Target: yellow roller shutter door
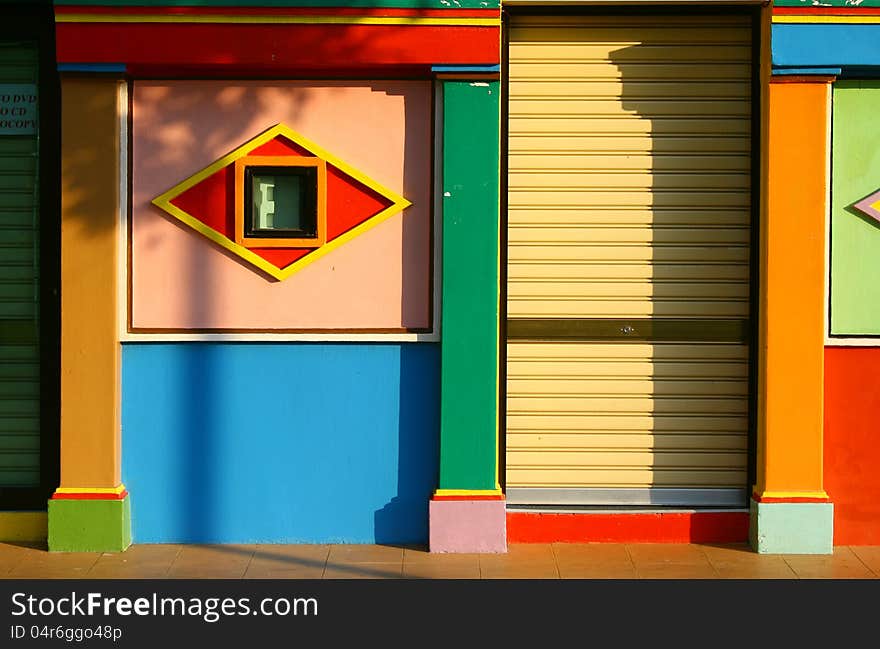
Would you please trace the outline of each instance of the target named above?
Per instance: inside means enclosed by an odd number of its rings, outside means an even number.
[[[508,324],[506,482],[509,502],[526,504],[618,504],[739,505],[745,502],[748,410],[749,251],[751,211],[751,25],[748,17],[720,16],[514,17],[510,27],[508,194]]]

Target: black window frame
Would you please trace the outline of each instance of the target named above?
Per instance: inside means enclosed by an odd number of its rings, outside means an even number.
[[[243,234],[244,238],[291,239],[318,239],[319,218],[318,209],[318,167],[306,166],[281,166],[247,165],[245,169],[244,182],[244,213]],[[299,209],[301,215],[309,215],[311,230],[299,229],[261,229],[254,227],[253,192],[253,178],[255,174],[282,176],[294,176],[302,178]]]

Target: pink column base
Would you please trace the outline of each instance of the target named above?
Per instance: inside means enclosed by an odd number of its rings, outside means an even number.
[[[504,500],[432,500],[429,504],[429,550],[433,553],[507,553],[506,526],[506,505]]]

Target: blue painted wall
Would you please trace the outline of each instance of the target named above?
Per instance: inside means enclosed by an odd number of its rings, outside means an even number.
[[[123,480],[131,495],[134,542],[302,542],[399,543],[427,541],[427,502],[437,483],[439,402],[439,346],[432,344],[394,344],[132,343],[123,345],[122,414]]]
[[[839,68],[851,73],[860,74],[872,72],[871,76],[876,76],[876,70],[872,71],[865,69],[880,65],[880,25],[868,24],[773,24],[772,29],[772,63],[774,67],[807,68]]]

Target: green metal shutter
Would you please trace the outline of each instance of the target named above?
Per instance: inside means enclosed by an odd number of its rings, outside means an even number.
[[[39,132],[35,129],[31,134],[9,134],[0,129],[0,487],[32,487],[40,484],[40,444],[39,253]],[[36,43],[0,43],[0,89],[5,84],[37,84],[38,56]]]

